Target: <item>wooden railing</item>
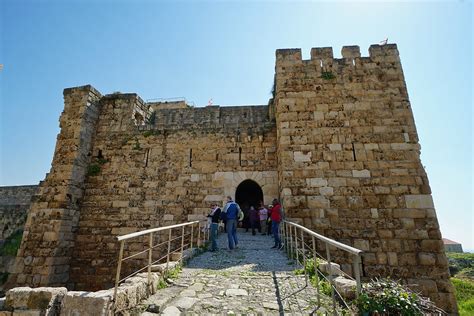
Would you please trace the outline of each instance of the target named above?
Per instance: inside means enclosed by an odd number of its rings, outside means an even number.
[[[352,260],[352,275],[347,274],[341,269],[337,272],[343,274],[345,278],[354,280],[356,284],[356,296],[358,296],[361,290],[361,255],[363,251],[336,241],[321,235],[303,226],[287,220],[283,220],[280,228],[288,257],[292,258],[302,265],[306,280],[308,274],[306,262],[313,259],[316,282],[317,294],[317,302],[320,307],[320,288],[319,284],[322,277],[331,284],[331,295],[333,306],[333,313],[336,314],[336,295],[338,295],[338,299],[348,307],[343,297],[336,289],[333,279],[333,266],[331,258],[331,248],[333,247],[348,253]],[[317,262],[326,261],[328,270],[327,276],[318,269]],[[318,253],[316,241],[322,241],[325,252],[325,256]]]
[[[184,250],[200,246],[209,239],[209,229],[205,226],[206,221],[193,221],[185,223],[145,230],[116,237],[120,245],[120,247],[116,273],[114,293],[113,297],[114,307],[115,308],[118,287],[123,282],[141,272],[147,270],[147,278],[149,291],[153,292],[151,273],[152,266],[158,263],[166,264],[165,271],[168,271],[171,257],[173,253],[181,253],[179,261],[182,262],[184,255]],[[148,247],[135,253],[128,252],[126,257],[124,258],[125,243],[142,238],[146,238],[148,235]],[[146,260],[147,264],[139,268],[121,279],[122,263],[132,259],[137,259]],[[161,251],[157,251],[160,257],[154,259],[154,250],[159,250],[158,247],[165,247]],[[160,235],[165,237],[160,239]],[[138,242],[143,244],[143,240]]]

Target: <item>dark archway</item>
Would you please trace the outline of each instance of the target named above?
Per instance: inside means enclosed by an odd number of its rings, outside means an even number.
[[[248,216],[248,212],[251,206],[258,208],[260,201],[263,201],[263,192],[261,188],[255,181],[247,179],[243,181],[237,186],[235,196],[235,200],[239,205],[244,213],[245,217],[244,218],[243,227],[247,228],[249,225]]]

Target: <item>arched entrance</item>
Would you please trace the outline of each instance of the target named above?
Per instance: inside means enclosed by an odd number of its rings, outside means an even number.
[[[248,213],[251,205],[258,209],[261,200],[262,202],[264,198],[262,188],[255,181],[248,179],[243,181],[237,186],[235,194],[235,201],[238,203],[245,215],[243,223],[243,227],[248,228],[249,226]]]

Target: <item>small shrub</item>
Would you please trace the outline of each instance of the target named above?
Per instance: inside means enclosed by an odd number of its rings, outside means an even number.
[[[157,289],[163,289],[167,287],[167,283],[162,279],[160,279],[157,286]]]
[[[7,281],[9,274],[8,272],[3,272],[1,273],[0,274],[0,285],[4,284]]]
[[[363,285],[362,291],[359,296],[354,302],[361,314],[376,315],[394,315],[421,316],[426,308],[426,306],[422,306],[420,297],[395,281],[387,279],[377,279]]]
[[[149,130],[148,130],[144,132],[143,131],[143,135],[145,138],[150,136],[153,135],[153,131]]]
[[[172,279],[174,279],[178,278],[182,270],[182,268],[181,266],[177,266],[172,269],[171,269],[167,272],[167,276]]]
[[[101,169],[100,165],[95,163],[90,165],[89,164],[87,171],[87,175],[90,176],[96,176],[100,173]]]
[[[8,237],[6,239],[2,246],[0,248],[0,256],[16,256],[16,255],[21,243],[23,232],[22,230],[19,230],[14,233]]]
[[[334,74],[330,71],[323,71],[321,75],[321,79],[322,78],[326,80],[336,79],[334,78],[336,78]]]

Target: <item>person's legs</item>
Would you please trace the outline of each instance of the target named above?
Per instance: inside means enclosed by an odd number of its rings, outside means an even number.
[[[237,220],[234,220],[234,223],[232,229],[232,234],[234,246],[237,247],[238,243],[237,232]]]
[[[275,244],[276,244],[278,248],[281,248],[281,241],[279,228],[280,224],[280,222],[276,222],[275,234],[276,234],[275,240]]]
[[[216,238],[217,240],[218,224],[216,223],[212,223],[211,226],[211,250],[213,251],[217,250],[217,243]]]
[[[256,225],[257,227],[256,222],[253,218],[251,221],[252,236],[253,235],[257,234],[256,233]]]
[[[279,222],[272,221],[272,231],[274,239],[274,247],[272,248],[277,248],[281,246],[281,241],[279,235]]]
[[[229,249],[233,249],[235,245],[234,240],[234,231],[236,223],[236,220],[234,219],[230,220],[227,220],[227,231],[228,243]]]
[[[260,220],[260,224],[261,230],[262,235],[265,235],[266,233],[266,221],[264,220]]]

